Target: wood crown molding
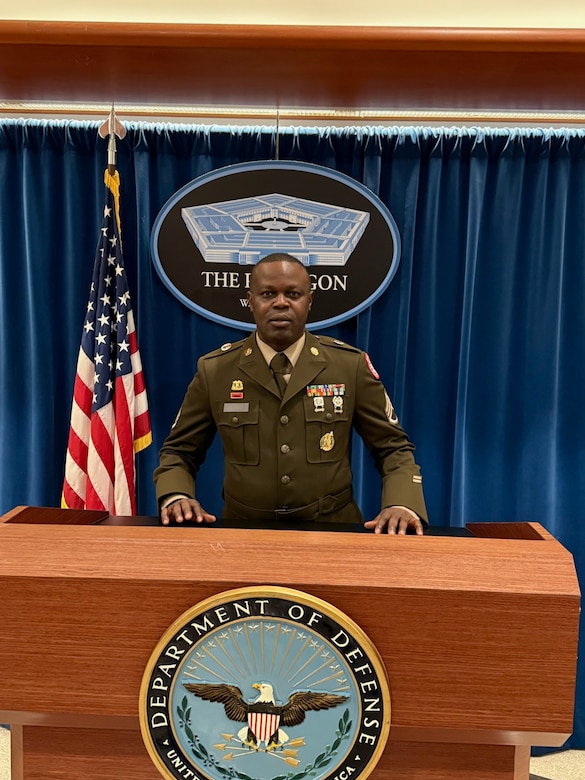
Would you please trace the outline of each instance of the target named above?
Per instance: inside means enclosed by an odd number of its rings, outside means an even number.
[[[372,116],[380,112],[429,111],[449,113],[539,113],[544,116],[570,114],[576,122],[585,110],[585,29],[508,29],[314,26],[202,25],[0,21],[0,106],[35,103],[111,103],[143,106],[240,108],[310,110],[334,113],[363,112]]]
[[[189,47],[194,45],[212,48],[232,44],[242,48],[270,48],[279,43],[298,49],[313,48],[317,45],[332,49],[419,50],[541,52],[585,52],[585,29],[530,28],[396,27],[360,26],[165,24],[145,23],[126,23],[0,20],[0,43],[22,44],[110,46]]]

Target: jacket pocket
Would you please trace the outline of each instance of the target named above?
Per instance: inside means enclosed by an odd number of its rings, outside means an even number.
[[[346,411],[334,412],[332,397],[325,397],[323,409],[318,410],[312,397],[303,397],[305,423],[307,459],[308,463],[330,463],[338,461],[346,457],[348,453],[351,424],[349,416]]]
[[[238,465],[257,465],[259,461],[259,404],[258,399],[243,403],[231,403],[217,402],[216,417],[218,430],[223,446],[226,461]]]

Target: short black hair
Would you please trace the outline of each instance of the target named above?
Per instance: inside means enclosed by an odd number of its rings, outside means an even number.
[[[260,265],[277,262],[286,262],[299,265],[305,272],[310,283],[310,276],[307,267],[297,258],[292,255],[285,253],[272,253],[260,259],[253,267],[250,278],[250,289],[255,275],[255,269]]]

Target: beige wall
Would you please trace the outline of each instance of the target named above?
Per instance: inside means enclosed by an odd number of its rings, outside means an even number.
[[[43,0],[0,0],[0,19],[101,22],[105,21],[210,24],[370,25],[375,26],[565,28],[585,28],[585,0],[491,0],[487,2],[479,0],[369,0],[297,0],[287,3],[264,0],[165,0],[101,0],[91,3],[86,0],[56,0],[53,4]]]

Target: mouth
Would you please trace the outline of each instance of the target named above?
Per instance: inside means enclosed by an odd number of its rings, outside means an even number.
[[[270,324],[275,326],[278,327],[282,327],[290,324],[291,322],[292,321],[288,318],[284,317],[276,317],[269,320]]]

